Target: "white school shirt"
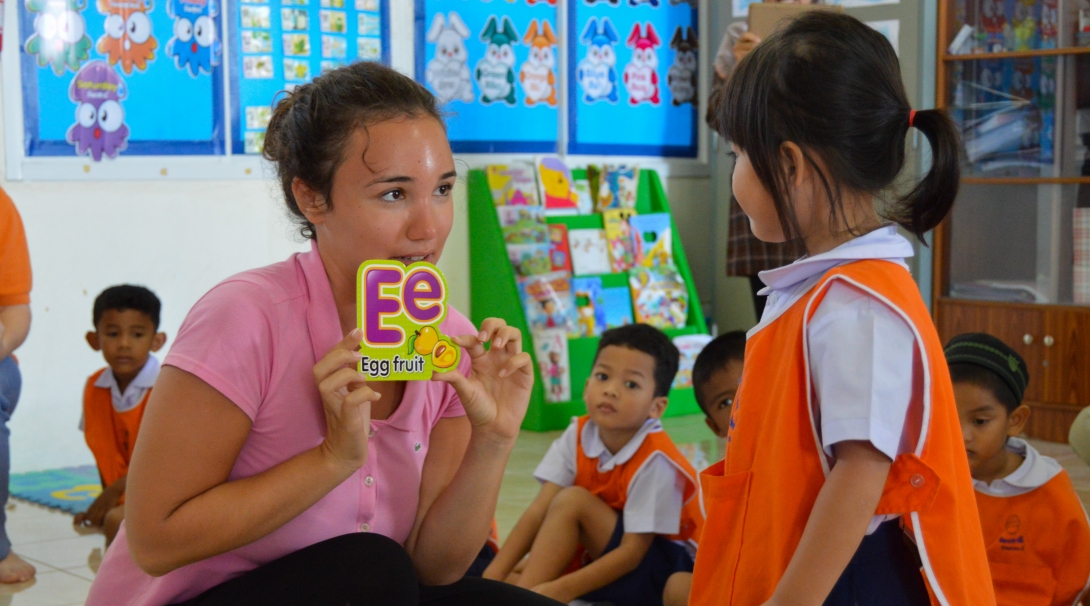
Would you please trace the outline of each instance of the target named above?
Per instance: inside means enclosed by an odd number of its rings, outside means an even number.
[[[852,440],[867,441],[891,459],[911,449],[901,440],[906,417],[913,395],[913,362],[918,350],[913,329],[897,312],[869,294],[843,281],[834,281],[807,326],[808,356],[812,381],[820,418],[820,442],[825,453],[831,458],[835,443]],[[780,316],[810,290],[828,270],[850,262],[867,259],[890,261],[907,269],[904,259],[914,255],[911,243],[897,232],[896,226],[888,225],[849,241],[828,252],[804,258],[781,268],[760,272],[759,277],[767,286],[758,293],[769,297],[759,326],[750,331],[751,335]],[[868,535],[881,523],[896,516],[874,516],[868,529]]]
[[[1016,470],[1006,477],[997,479],[989,483],[974,479],[973,484],[976,491],[994,497],[1012,497],[1027,493],[1042,486],[1051,480],[1063,470],[1062,466],[1053,458],[1042,455],[1034,448],[1024,440],[1012,437],[1007,440],[1006,449],[1024,457],[1024,461]]]
[[[658,453],[650,457],[631,479],[623,512],[624,532],[629,533],[649,533],[672,535],[679,532],[686,480],[678,469],[665,455]],[[551,482],[566,488],[574,485],[576,474],[576,458],[578,422],[574,418],[561,437],[555,440],[533,474],[539,482]],[[633,438],[616,453],[611,453],[602,441],[596,423],[588,418],[580,438],[586,457],[598,459],[597,467],[600,472],[607,472],[631,459],[649,433],[664,430],[658,419],[648,419]]]
[[[149,355],[147,362],[137,375],[126,388],[125,392],[121,393],[111,368],[107,367],[94,383],[95,388],[110,388],[113,407],[117,413],[123,413],[131,410],[138,406],[145,396],[148,390],[152,388],[160,371],[160,363],[154,355]],[[84,431],[84,419],[82,411],[78,429]]]

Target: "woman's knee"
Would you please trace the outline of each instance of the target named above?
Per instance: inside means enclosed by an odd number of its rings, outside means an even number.
[[[316,545],[315,557],[311,564],[317,569],[324,569],[329,577],[326,582],[342,587],[343,595],[353,604],[364,596],[369,598],[368,604],[402,604],[415,603],[418,595],[418,581],[411,558],[402,546],[390,538],[375,533],[360,533],[339,536]]]

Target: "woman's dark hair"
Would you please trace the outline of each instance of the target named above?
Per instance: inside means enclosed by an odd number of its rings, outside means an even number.
[[[801,229],[789,199],[788,174],[783,168],[782,144],[792,141],[802,149],[806,162],[815,170],[830,201],[832,225],[837,229],[844,217],[842,191],[865,193],[877,196],[889,189],[903,168],[911,108],[902,83],[898,59],[887,38],[853,17],[827,11],[811,11],[799,16],[757,45],[737,66],[724,91],[712,101],[717,104],[713,127],[746,153],[759,180],[772,197],[786,239],[797,237]],[[940,110],[915,111],[913,125],[927,137],[932,151],[932,167],[926,176],[907,194],[897,199],[884,215],[919,237],[938,225],[951,208],[958,190],[960,176],[959,135],[952,121]]]
[[[313,226],[302,213],[292,191],[292,184],[296,177],[322,196],[327,207],[332,205],[331,194],[334,174],[342,161],[347,141],[356,128],[399,117],[431,116],[443,123],[433,94],[412,79],[378,63],[361,61],[326,73],[286,94],[277,102],[266,132],[263,156],[275,165],[288,209],[297,223],[303,236],[310,239],[315,237]]]

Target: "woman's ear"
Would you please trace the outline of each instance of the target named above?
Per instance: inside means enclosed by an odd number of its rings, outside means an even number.
[[[300,211],[304,216],[312,225],[319,225],[323,220],[327,205],[324,196],[314,190],[307,184],[296,176],[292,182],[292,194]]]

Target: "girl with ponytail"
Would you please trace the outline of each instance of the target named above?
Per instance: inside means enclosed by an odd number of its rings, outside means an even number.
[[[956,197],[959,180],[959,140],[953,123],[939,110],[914,111],[908,103],[894,49],[882,35],[850,16],[817,11],[801,16],[767,38],[740,62],[714,109],[714,127],[729,141],[736,156],[732,189],[756,236],[767,242],[803,241],[808,254],[793,264],[759,274],[770,297],[762,319],[748,335],[744,375],[732,412],[725,460],[706,471],[702,479],[707,520],[696,562],[690,604],[911,606],[927,604],[994,605],[987,560],[951,384],[940,341],[905,261],[914,251],[897,226],[920,238],[944,219]],[[906,133],[918,128],[930,143],[933,161],[928,173],[902,196],[895,187],[905,163]]]

